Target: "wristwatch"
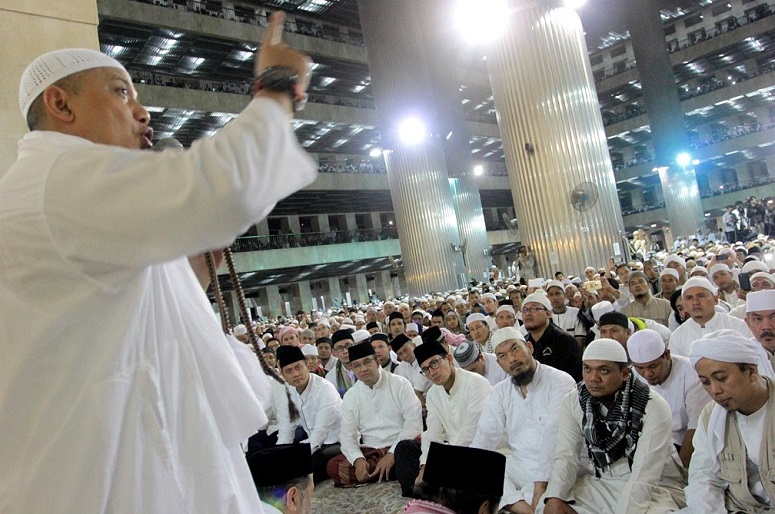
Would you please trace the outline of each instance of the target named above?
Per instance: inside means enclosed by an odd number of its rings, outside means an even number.
[[[294,111],[301,111],[306,103],[306,93],[300,101],[296,97],[296,87],[299,83],[299,75],[289,68],[281,66],[271,66],[263,70],[254,80],[252,84],[251,91],[253,95],[262,90],[266,90],[288,94],[292,102]]]

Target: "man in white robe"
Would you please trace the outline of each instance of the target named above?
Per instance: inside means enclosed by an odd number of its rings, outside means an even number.
[[[137,100],[130,76],[119,62],[92,50],[72,49],[48,53],[32,63],[22,79],[20,106],[33,130],[20,141],[18,160],[0,180],[0,424],[0,511],[5,514],[67,512],[219,513],[262,512],[240,444],[266,422],[263,407],[222,330],[186,256],[225,246],[271,211],[276,202],[315,180],[315,165],[299,146],[288,121],[294,101],[304,94],[309,59],[279,43],[284,19],[276,15],[259,54],[257,72],[279,65],[301,77],[292,90],[261,89],[241,114],[213,138],[197,141],[189,150],[155,153],[140,150],[150,146],[149,114]]]

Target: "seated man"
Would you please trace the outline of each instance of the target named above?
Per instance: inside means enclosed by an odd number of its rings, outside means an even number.
[[[427,393],[427,428],[422,435],[422,443],[415,440],[403,440],[396,446],[396,475],[402,487],[402,496],[413,497],[414,485],[422,480],[427,457],[428,448],[431,442],[436,442],[469,447],[474,436],[479,418],[490,395],[491,387],[488,381],[478,374],[455,368],[452,357],[441,343],[435,340],[428,340],[415,349],[415,356],[420,365],[422,373],[434,384]],[[434,331],[442,341],[444,337],[438,327],[433,327],[423,334]]]
[[[327,472],[337,486],[345,487],[376,480],[380,481],[394,478],[394,450],[400,440],[416,438],[422,431],[422,421],[421,406],[408,380],[396,374],[385,372],[378,363],[372,345],[367,342],[350,347],[349,354],[351,365],[359,380],[345,395],[341,408],[341,421],[340,438],[342,454],[328,461]]]
[[[278,358],[282,375],[289,386],[291,393],[290,397],[300,415],[295,421],[290,420],[289,410],[283,406],[287,404],[286,392],[273,388],[273,403],[281,407],[277,408],[277,414],[279,430],[277,444],[280,445],[298,442],[307,443],[311,446],[314,477],[315,484],[327,479],[326,466],[328,460],[339,453],[339,444],[340,408],[342,401],[333,385],[319,376],[309,372],[302,350],[293,346],[281,346],[278,350]]]
[[[507,440],[511,453],[508,458],[504,491],[500,507],[512,512],[521,513],[533,512],[535,506],[545,489],[550,473],[552,457],[554,453],[561,403],[566,394],[575,388],[575,382],[567,373],[539,363],[533,356],[532,344],[525,341],[520,331],[512,326],[498,330],[493,337],[497,359],[501,368],[510,375],[511,379],[502,381],[495,387],[479,422],[472,447],[495,450],[503,439]]]
[[[357,379],[355,373],[351,370],[348,352],[349,348],[355,344],[353,340],[353,329],[342,329],[336,331],[332,336],[331,341],[333,353],[338,360],[333,368],[327,372],[325,378],[335,386],[341,397],[350,389]]]
[[[487,379],[491,386],[495,386],[504,379],[508,378],[508,374],[497,364],[497,360],[494,354],[482,352],[478,344],[470,342],[464,342],[459,344],[452,354],[462,369],[478,374]]]
[[[309,444],[284,445],[265,449],[247,455],[248,464],[261,501],[261,506],[264,514],[311,514],[314,485],[312,474],[312,465]]]
[[[694,438],[695,451],[689,469],[689,484],[686,488],[686,499],[691,513],[714,514],[725,514],[729,512],[771,512],[775,504],[775,485],[772,480],[775,458],[772,450],[775,446],[775,380],[760,375],[757,369],[761,358],[756,342],[734,334],[724,335],[711,334],[691,344],[690,360],[703,386],[714,401],[706,406],[701,415]]]
[[[393,360],[387,334],[376,332],[370,338],[370,342],[375,350],[378,361],[384,370],[391,372],[394,372],[397,367],[398,367],[399,363]]]
[[[535,358],[542,363],[563,371],[569,374],[578,382],[581,378],[581,348],[574,336],[555,325],[552,319],[552,305],[546,294],[541,291],[537,291],[527,296],[523,303],[522,311],[524,326],[528,333],[527,340],[533,345]]]
[[[771,366],[775,365],[775,323],[775,289],[769,290],[762,290],[754,292],[748,294],[746,305],[746,316],[745,321],[753,333],[755,339],[767,353]],[[759,374],[767,376],[769,369],[759,370]]]
[[[397,356],[399,361],[399,365],[394,371],[394,373],[407,379],[411,384],[415,392],[423,407],[425,404],[425,395],[432,384],[420,371],[420,367],[414,354],[416,343],[405,334],[400,334],[391,340],[390,347]]]
[[[644,380],[667,401],[671,409],[672,415],[671,429],[673,443],[679,452],[679,456],[684,467],[688,467],[693,450],[692,440],[700,413],[710,399],[703,389],[695,372],[687,357],[672,355],[659,334],[653,330],[645,329],[637,332],[630,337],[627,343],[628,354],[637,375]]]
[[[407,514],[495,514],[503,491],[502,488],[506,459],[503,455],[496,452],[459,446],[448,445],[432,442],[429,447],[425,478],[426,499],[416,499],[409,502],[402,513]],[[477,467],[476,473],[465,473],[466,466],[474,461]]]
[[[544,512],[548,514],[569,513],[587,514],[610,513],[667,513],[683,506],[681,469],[671,439],[670,421],[671,413],[668,403],[630,372],[626,352],[620,343],[611,339],[598,339],[588,345],[582,358],[583,381],[563,399],[559,414],[560,423],[550,477],[545,496]],[[581,445],[586,445],[595,474],[583,473],[578,477]]]
[[[473,313],[468,315],[466,322],[466,326],[469,331],[471,339],[480,346],[480,349],[485,352],[492,352],[491,338],[493,333],[490,328],[488,320],[486,316],[480,313]]]

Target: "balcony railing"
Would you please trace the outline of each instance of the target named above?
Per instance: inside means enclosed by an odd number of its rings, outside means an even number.
[[[395,226],[389,226],[381,229],[365,229],[353,230],[305,233],[296,234],[292,233],[288,234],[253,236],[240,236],[231,246],[232,251],[239,252],[257,251],[315,246],[396,239],[399,237]]]
[[[726,128],[723,132],[714,133],[711,137],[689,143],[693,149],[698,149],[725,141],[734,139],[765,130],[771,129],[775,127],[775,121],[770,120],[763,123],[748,123],[730,128]]]
[[[775,7],[768,4],[763,3],[753,12],[743,16],[719,23],[716,27],[703,30],[699,29],[691,36],[685,39],[679,40],[673,40],[668,43],[668,52],[673,53],[690,47],[759,20],[775,14]]]

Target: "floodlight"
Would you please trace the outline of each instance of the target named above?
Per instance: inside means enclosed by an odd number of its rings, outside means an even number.
[[[692,159],[691,155],[685,152],[681,152],[683,153],[678,154],[676,158],[676,163],[681,166],[684,167],[688,166],[692,161]]]
[[[426,136],[426,129],[424,124],[419,118],[407,118],[400,123],[398,128],[399,136],[402,142],[409,145],[413,145],[422,141]]]

